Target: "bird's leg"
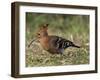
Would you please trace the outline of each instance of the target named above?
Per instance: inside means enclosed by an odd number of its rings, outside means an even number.
[[[66,55],[64,53],[60,53],[61,57],[64,57]]]
[[[64,49],[60,49],[59,52],[59,54],[63,55]]]

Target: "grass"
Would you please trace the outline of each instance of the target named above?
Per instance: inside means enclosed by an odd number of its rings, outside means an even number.
[[[43,66],[51,66],[72,65],[89,64],[89,16],[87,15],[72,15],[56,14],[52,14],[32,13],[26,13],[26,67]],[[66,49],[64,53],[62,55],[60,54],[51,54],[48,52],[42,49],[41,45],[37,42],[35,42],[28,48],[27,46],[34,37],[35,39],[35,37],[37,30],[41,24],[46,24],[44,23],[48,23],[51,25],[47,28],[49,29],[48,32],[50,35],[54,35],[59,36],[72,41],[76,44],[81,46],[81,48],[73,48],[71,47]]]
[[[48,52],[44,51],[41,47],[40,49],[39,46],[37,46],[33,45],[34,48],[31,47],[31,49],[28,49],[27,52],[29,54],[26,54],[26,65],[27,67],[40,66],[51,66],[66,65],[71,65],[84,64],[88,64],[89,62],[89,56],[88,47],[84,47],[79,49],[73,48],[69,48],[65,50],[64,54],[60,55],[62,54],[53,54],[53,55]]]

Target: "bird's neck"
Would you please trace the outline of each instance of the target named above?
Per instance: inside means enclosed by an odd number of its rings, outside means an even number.
[[[45,33],[42,33],[40,37],[43,38],[48,38],[48,36],[49,36],[47,32],[43,32]]]
[[[46,36],[42,36],[39,40],[40,43],[45,50],[48,50],[49,46],[48,42],[49,44],[49,35],[44,35]]]

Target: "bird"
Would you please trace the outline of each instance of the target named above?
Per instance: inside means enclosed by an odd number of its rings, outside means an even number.
[[[41,26],[37,32],[37,39],[42,47],[44,47],[42,48],[52,54],[63,54],[64,50],[68,48],[69,47],[74,47],[79,48],[81,47],[76,45],[71,41],[66,39],[55,35],[49,35],[48,32],[48,28],[49,24],[45,24]],[[31,45],[33,41],[36,41],[34,40],[33,39],[29,45],[30,46]]]

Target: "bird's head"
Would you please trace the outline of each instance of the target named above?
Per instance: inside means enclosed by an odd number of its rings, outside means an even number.
[[[41,26],[40,27],[37,33],[37,37],[39,38],[48,36],[48,31],[47,33],[48,27],[49,24],[45,24]]]

